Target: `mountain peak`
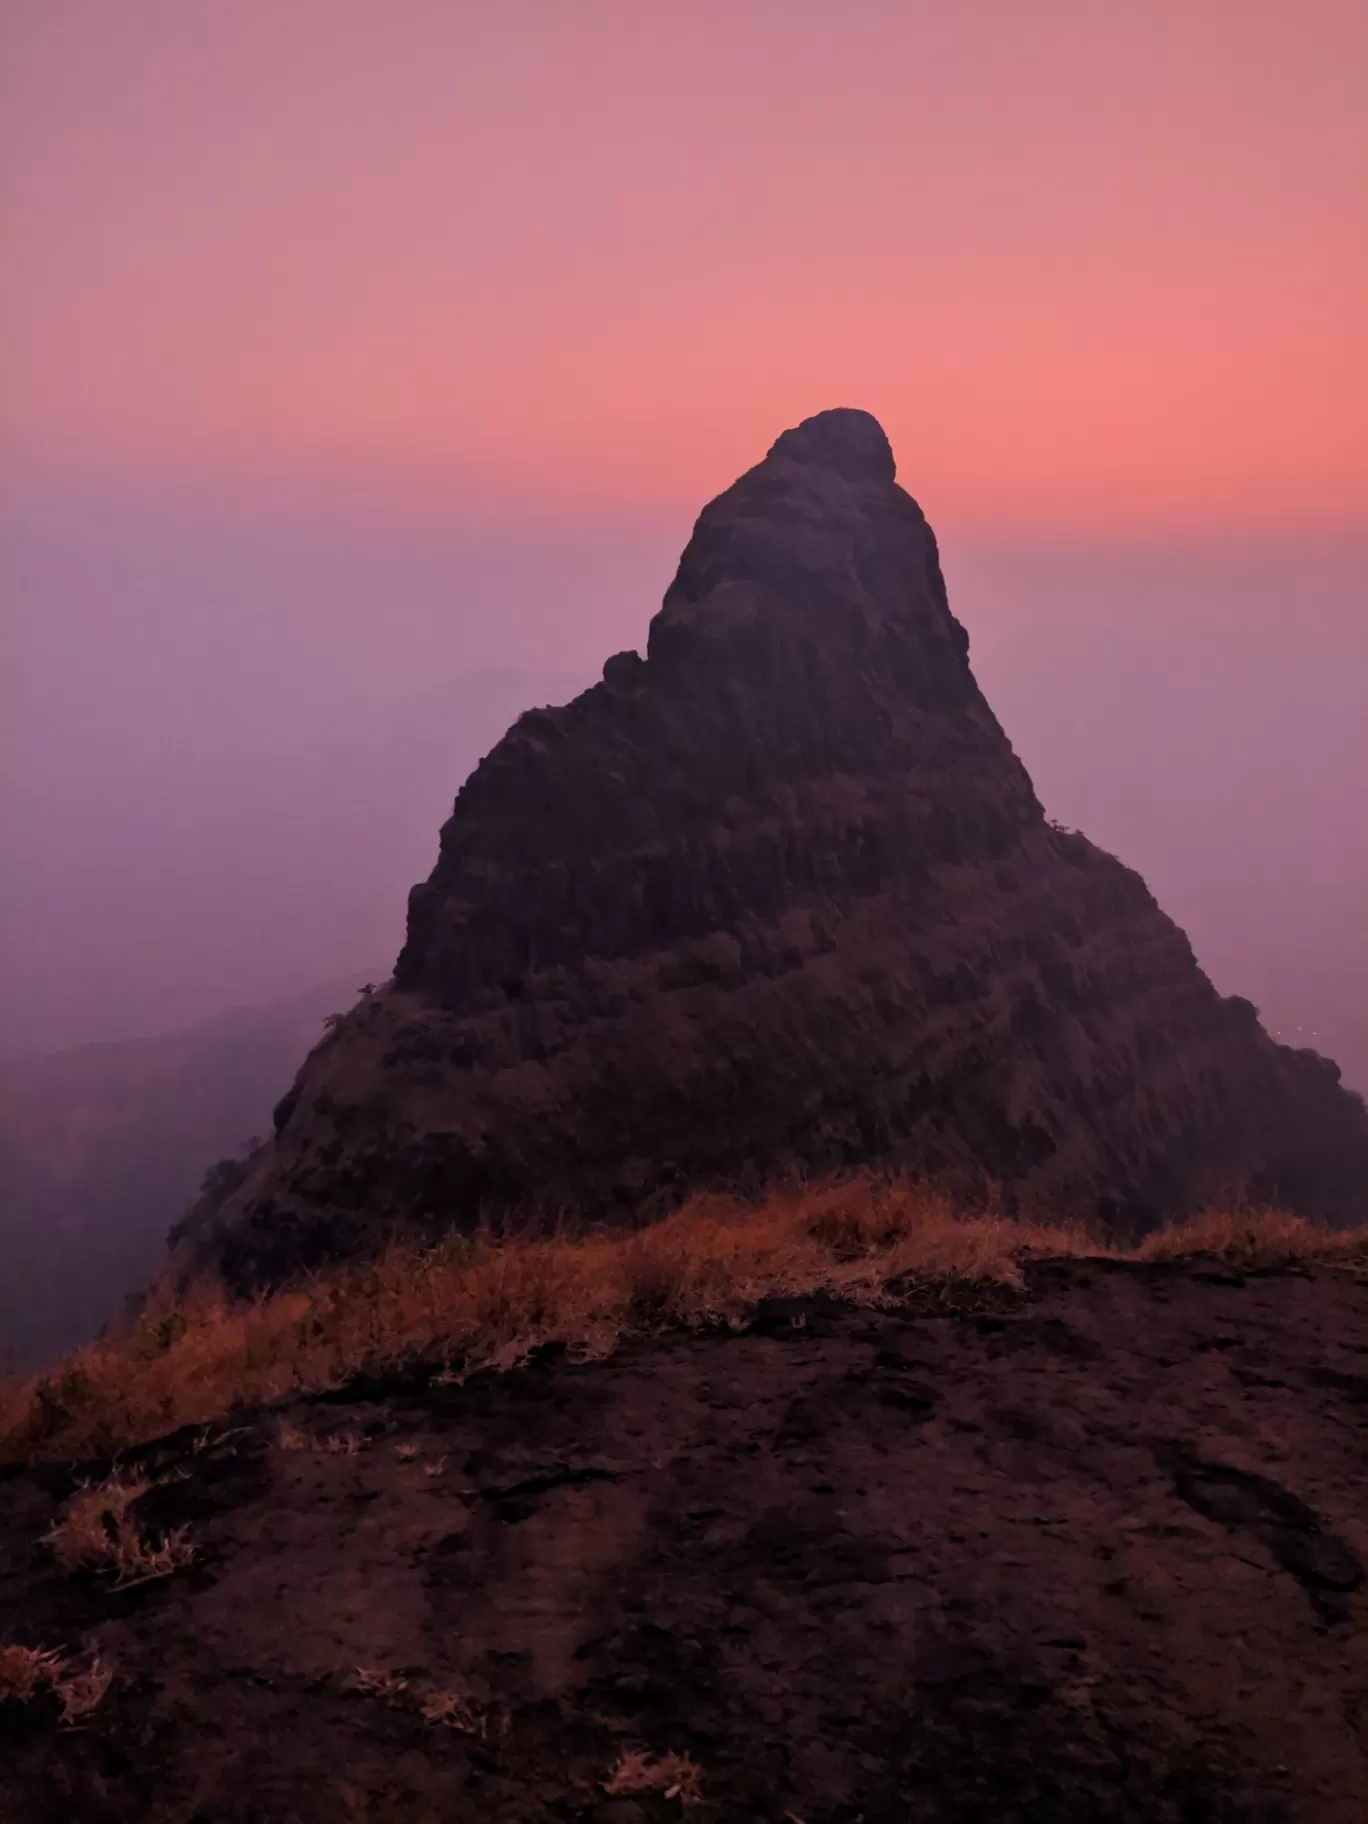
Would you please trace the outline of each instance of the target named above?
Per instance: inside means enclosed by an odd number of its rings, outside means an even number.
[[[640,660],[619,654],[600,683],[566,706],[523,716],[461,788],[430,878],[414,888],[393,988],[368,997],[315,1050],[276,1112],[277,1134],[230,1205],[198,1216],[185,1232],[191,1253],[249,1287],[381,1242],[397,1221],[426,1229],[476,1226],[486,1212],[535,1208],[632,1219],[667,1208],[690,1190],[870,1164],[1001,1187],[1006,1201],[1145,1226],[1199,1207],[1232,1183],[1314,1215],[1359,1214],[1368,1177],[1368,1115],[1322,1062],[1275,1046],[1249,1008],[1221,998],[1137,875],[1083,839],[1050,827],[1024,770],[971,674],[967,637],[950,612],[931,528],[895,477],[888,439],[868,413],[842,408],[803,421],[701,513]]]
[[[781,459],[831,470],[849,482],[892,481],[896,478],[896,466],[890,442],[875,416],[857,408],[841,407],[822,411],[781,434],[769,450],[767,460]]]

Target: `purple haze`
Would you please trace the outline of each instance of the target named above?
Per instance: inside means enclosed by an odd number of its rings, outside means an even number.
[[[400,941],[406,890],[431,867],[438,827],[463,776],[523,706],[573,695],[613,650],[641,644],[688,530],[687,523],[511,524],[388,514],[350,503],[214,502],[31,491],[13,495],[4,534],[8,690],[0,832],[0,1057],[171,1028],[227,1006],[293,993],[345,972],[386,969]],[[1051,812],[1139,867],[1224,991],[1248,994],[1285,1038],[1339,1055],[1351,1079],[1368,1086],[1368,824],[1360,809],[1368,768],[1368,555],[1362,547],[1011,552],[943,532],[953,607],[972,632],[976,672]]]

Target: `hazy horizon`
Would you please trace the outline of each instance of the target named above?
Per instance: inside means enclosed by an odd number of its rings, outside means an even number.
[[[636,8],[406,8],[405,26],[352,0],[197,9],[147,0],[108,10],[57,0],[0,21],[6,411],[0,430],[0,1057],[176,1028],[219,1009],[302,990],[397,950],[407,889],[431,867],[439,824],[464,773],[528,700],[572,694],[614,649],[640,645],[699,508],[805,414],[840,403],[874,410],[936,532],[979,676],[1049,809],[1140,869],[1223,990],[1248,993],[1280,1028],[1351,1033],[1364,1018],[1368,867],[1355,788],[1368,768],[1355,702],[1368,699],[1368,239],[1360,199],[1368,136],[1357,74],[1368,59],[1368,13],[1337,0],[1298,13],[1254,0],[1232,34],[1221,8],[1159,5],[1140,19],[1060,0],[1018,17],[980,0],[952,9],[699,6],[647,25]]]
[[[194,512],[192,502],[122,502],[101,514],[30,510],[8,529],[9,574],[42,610],[11,622],[28,688],[8,729],[13,752],[0,847],[9,888],[0,917],[0,1024],[7,1058],[178,1029],[228,1007],[266,1001],[393,958],[402,936],[406,892],[435,859],[437,831],[464,776],[525,706],[565,700],[595,679],[609,652],[643,642],[688,526],[542,526],[534,537],[453,519]],[[1138,867],[1224,991],[1247,993],[1287,1039],[1335,1052],[1335,1036],[1368,1018],[1358,947],[1368,906],[1368,828],[1356,814],[1358,785],[1368,774],[1368,626],[1353,613],[1368,583],[1368,550],[1346,540],[1309,555],[1275,545],[1138,551],[962,548],[952,536],[942,547],[954,610],[968,627],[978,680],[1032,773],[1046,809]],[[534,637],[549,597],[564,611],[540,644]]]

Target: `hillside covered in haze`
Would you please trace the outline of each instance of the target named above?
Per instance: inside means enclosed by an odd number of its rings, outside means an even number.
[[[208,1167],[269,1129],[271,1107],[318,1036],[325,1017],[349,1007],[365,978],[360,972],[274,1004],[235,1010],[181,1031],[121,1044],[98,1045],[0,1065],[0,1182],[3,1186],[4,1272],[0,1274],[0,1349],[34,1361],[85,1340],[154,1266],[170,1225],[196,1193]]]

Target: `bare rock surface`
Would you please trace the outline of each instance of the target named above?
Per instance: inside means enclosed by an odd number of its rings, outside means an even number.
[[[431,879],[414,889],[394,983],[358,1006],[312,1054],[277,1112],[277,1136],[227,1207],[196,1211],[178,1236],[183,1265],[213,1264],[246,1287],[375,1243],[396,1223],[467,1226],[487,1212],[532,1206],[604,1216],[662,1206],[689,1188],[881,1161],[932,1173],[986,1175],[1013,1199],[1108,1216],[1136,1230],[1237,1186],[1337,1220],[1368,1214],[1368,1114],[1327,1061],[1273,1044],[1247,1002],[1220,998],[1138,876],[1080,836],[1052,827],[972,675],[966,635],[949,610],[932,531],[897,483],[887,438],[868,413],[839,409],[803,422],[703,512],[649,635],[647,653],[611,657],[602,682],[566,706],[525,713],[461,789]]]
[[[823,1824],[1361,1824],[1368,1801],[1368,1285],[1328,1273],[1074,1263],[1035,1266],[1028,1291],[947,1309],[865,1310],[816,1300],[770,1301],[743,1334],[658,1337],[594,1364],[545,1353],[523,1369],[456,1382],[419,1372],[173,1438],[130,1455],[131,1466],[169,1477],[138,1505],[147,1530],[185,1525],[198,1554],[188,1571],[126,1591],[60,1570],[38,1542],[77,1480],[104,1465],[10,1473],[0,1487],[0,1606],[8,1640],[99,1653],[115,1676],[102,1705],[76,1730],[38,1706],[0,1705],[0,1776],[7,1824],[279,1824],[360,1819],[412,1824],[629,1824],[674,1819]],[[631,1753],[696,1768],[697,1795],[607,1793],[614,1769]]]

